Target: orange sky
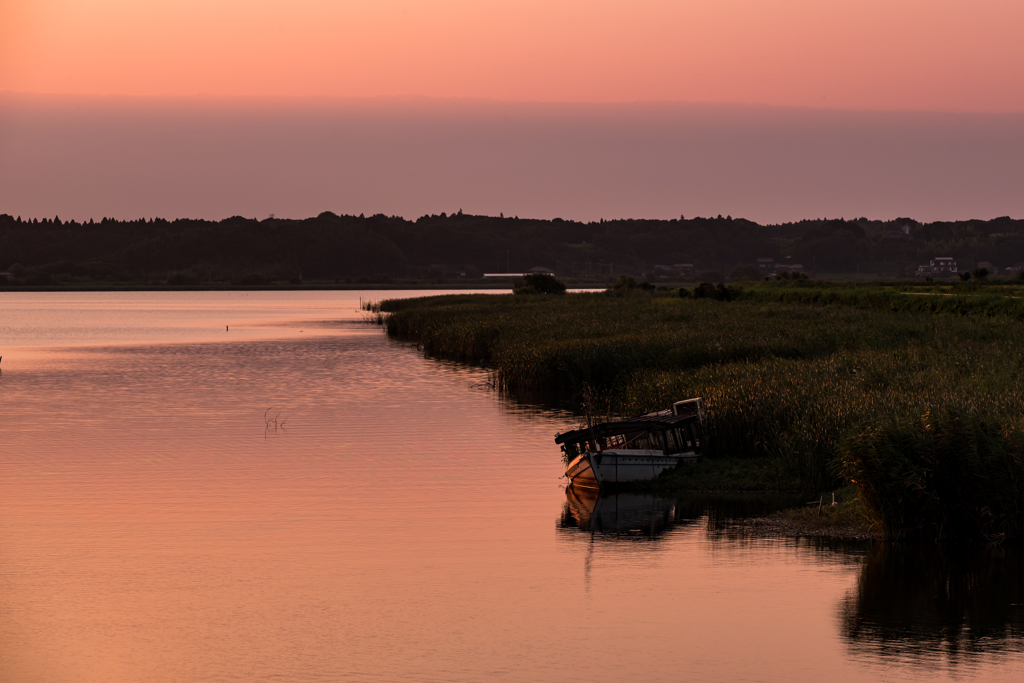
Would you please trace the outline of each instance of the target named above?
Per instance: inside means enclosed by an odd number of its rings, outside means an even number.
[[[910,109],[995,112],[1024,111],[1024,1],[1005,0],[445,0],[0,0],[0,90],[58,93],[147,95],[342,96],[410,95],[577,102],[656,100],[727,102],[864,109]]]

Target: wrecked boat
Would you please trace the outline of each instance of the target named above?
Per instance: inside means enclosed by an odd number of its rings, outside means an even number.
[[[591,425],[556,435],[555,442],[560,445],[568,463],[565,474],[572,486],[599,489],[603,486],[652,479],[683,462],[698,460],[703,437],[704,411],[702,398],[694,398],[676,402],[665,410],[620,420]]]

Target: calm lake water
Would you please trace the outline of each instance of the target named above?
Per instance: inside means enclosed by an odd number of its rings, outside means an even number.
[[[790,540],[746,540],[731,530],[729,516],[756,513],[772,503],[726,497],[665,499],[622,496],[598,500],[566,494],[553,435],[575,422],[570,415],[509,402],[488,389],[485,372],[432,360],[361,321],[358,299],[425,294],[421,292],[203,292],[199,293],[0,293],[0,680],[13,682],[226,681],[715,681],[1020,680],[1024,672],[1024,563],[1014,551],[971,553]]]

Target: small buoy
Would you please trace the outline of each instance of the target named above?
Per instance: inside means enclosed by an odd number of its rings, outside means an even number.
[[[230,326],[226,325],[226,331],[228,331],[229,327]]]

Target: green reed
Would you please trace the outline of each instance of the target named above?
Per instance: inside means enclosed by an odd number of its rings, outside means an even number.
[[[747,298],[763,301],[816,305],[836,305],[899,312],[941,313],[969,316],[1001,316],[1024,320],[1024,289],[1015,281],[996,281],[992,283],[959,282],[955,284],[870,286],[827,282],[796,281],[759,283],[745,292]]]
[[[840,444],[838,464],[844,475],[860,487],[862,497],[886,537],[896,539],[915,537],[999,542],[1007,538],[1020,538],[1024,529],[1024,436],[1012,422],[987,415],[947,411],[943,414],[926,414],[916,420],[896,419],[849,436]]]
[[[702,395],[707,406],[707,452],[710,457],[768,458],[776,481],[765,481],[765,489],[796,480],[807,490],[829,490],[852,472],[836,458],[847,435],[865,434],[892,420],[912,421],[928,414],[985,416],[1008,429],[1024,416],[1024,398],[1018,388],[1024,371],[1024,326],[1012,309],[1018,302],[962,308],[916,309],[914,295],[892,294],[912,299],[907,305],[862,305],[843,301],[787,300],[760,294],[772,287],[755,286],[736,302],[659,297],[621,298],[579,294],[560,297],[458,296],[383,302],[388,334],[417,341],[431,354],[491,367],[496,385],[509,393],[552,392],[579,396],[589,387],[605,398],[601,411],[624,416],[661,408],[678,399]],[[883,300],[889,290],[876,288],[883,299],[874,300],[870,290],[856,294],[871,303]],[[891,510],[880,504],[874,508],[883,519],[893,519]],[[890,532],[904,527],[903,522],[893,521]]]

